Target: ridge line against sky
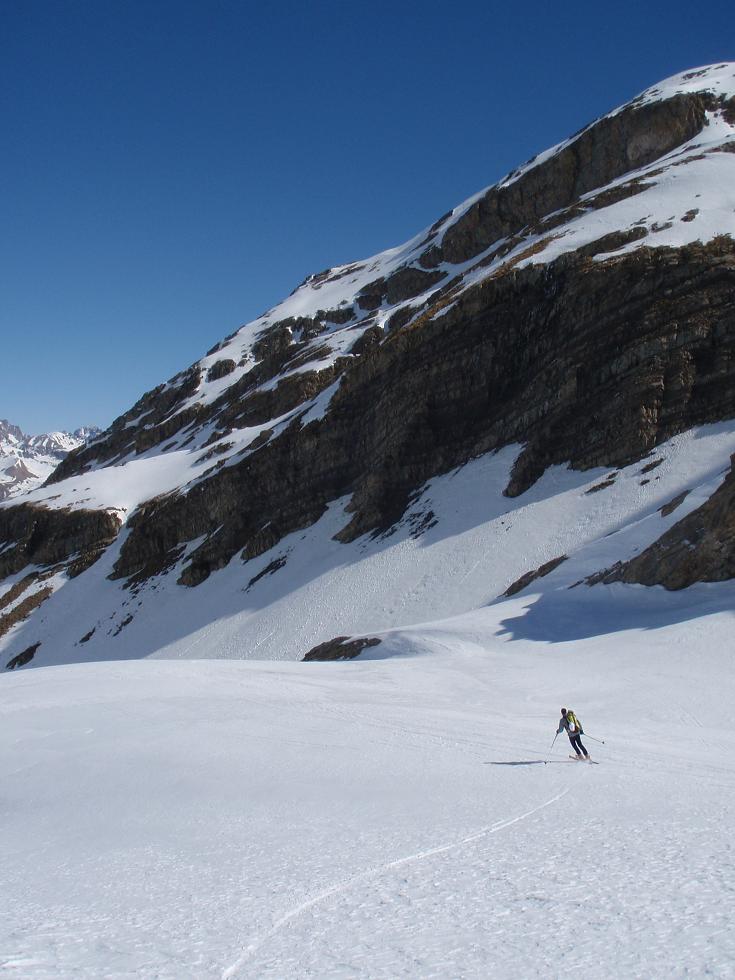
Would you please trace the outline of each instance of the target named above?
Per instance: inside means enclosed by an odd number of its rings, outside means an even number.
[[[181,2],[15,3],[1,2],[0,81],[5,97],[0,108],[6,145],[0,167],[0,333],[3,355],[1,414],[29,433],[109,423],[143,393],[200,358],[211,345],[285,297],[306,275],[399,245],[483,186],[659,80],[682,70],[735,57],[721,30],[731,19],[730,5],[714,0],[704,14],[690,3],[623,3],[602,9],[572,0],[561,10],[535,1],[515,10],[496,3],[376,3],[358,10],[337,2],[283,3],[268,11],[253,3]]]

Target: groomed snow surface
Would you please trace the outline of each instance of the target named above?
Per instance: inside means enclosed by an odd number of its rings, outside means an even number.
[[[43,668],[2,676],[0,928],[0,975],[27,978],[293,978],[682,977],[732,977],[734,970],[732,814],[735,805],[731,585],[699,587],[662,605],[647,593],[632,600],[648,613],[649,626],[598,630],[593,619],[569,624],[547,643],[529,639],[536,597],[521,597],[447,624],[394,635],[371,659],[332,664],[150,661]],[[597,766],[570,761],[564,735],[548,755],[561,704],[575,707],[588,731],[606,744],[586,740]]]

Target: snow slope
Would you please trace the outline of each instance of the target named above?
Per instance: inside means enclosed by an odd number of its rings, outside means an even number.
[[[76,657],[296,657],[315,639],[336,633],[345,607],[352,621],[382,628],[382,642],[355,661],[329,664],[180,659],[74,664],[0,675],[0,975],[34,980],[230,978],[545,977],[579,972],[590,978],[732,977],[735,967],[731,907],[735,878],[730,815],[735,804],[732,644],[732,583],[699,585],[679,593],[633,586],[573,586],[577,579],[641,548],[718,486],[735,445],[735,425],[724,423],[686,433],[660,448],[653,458],[612,474],[554,469],[520,499],[500,496],[516,451],[510,448],[431,482],[393,536],[341,547],[328,536],[345,518],[336,506],[291,554],[292,540],[246,566],[235,563],[204,584],[206,603],[187,608],[169,577],[156,586],[164,618],[139,608],[129,626],[102,620]],[[579,712],[595,766],[570,761],[564,735],[549,752],[562,703]],[[43,642],[63,661],[64,643],[89,625],[90,595],[81,591]],[[569,560],[513,598],[494,598],[518,574],[566,551]],[[248,607],[247,579],[280,557],[287,562],[249,587],[266,590]],[[156,650],[161,622],[175,623],[180,638]],[[109,595],[103,558],[93,606]],[[691,492],[667,518],[659,508],[687,488]]]
[[[659,590],[618,590],[620,602],[645,613],[646,626],[623,627],[590,614],[548,641],[533,640],[537,596],[516,598],[450,622],[396,633],[370,658],[339,664],[278,664],[198,661],[76,665],[2,675],[1,728],[0,976],[29,978],[202,978],[549,977],[577,973],[592,978],[732,977],[735,967],[735,939],[730,916],[735,878],[730,815],[735,804],[731,586],[701,587],[660,601]],[[569,761],[562,736],[545,764],[561,704],[573,705],[593,737],[586,740],[597,766]]]
[[[667,442],[648,459],[618,471],[599,469],[580,473],[560,466],[550,468],[530,490],[513,500],[502,495],[520,447],[511,446],[428,482],[394,532],[380,537],[365,536],[348,545],[334,541],[334,536],[347,522],[346,499],[336,501],[314,526],[289,536],[264,554],[245,563],[238,557],[192,592],[175,584],[187,554],[169,574],[152,579],[132,591],[108,579],[126,532],[84,576],[69,579],[63,572],[36,586],[56,589],[26,629],[20,623],[0,638],[0,661],[6,663],[32,642],[42,642],[32,665],[150,656],[176,658],[299,659],[314,645],[344,633],[371,633],[471,611],[492,602],[522,575],[563,554],[570,559],[544,581],[544,589],[565,594],[569,585],[619,561],[631,558],[661,536],[667,528],[706,500],[721,483],[735,449],[735,421],[694,429]],[[597,590],[585,588],[569,593],[584,606]],[[0,600],[29,570],[25,570],[4,580]],[[687,490],[683,502],[664,517],[660,509]],[[112,479],[116,468],[100,471]]]

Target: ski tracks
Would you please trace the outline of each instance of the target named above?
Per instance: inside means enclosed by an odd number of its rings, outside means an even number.
[[[222,972],[221,980],[231,980],[261,948],[290,923],[311,909],[335,895],[348,892],[358,885],[375,879],[397,868],[433,857],[467,845],[485,837],[490,836],[526,819],[556,803],[569,793],[573,786],[569,786],[548,800],[518,815],[493,823],[466,837],[397,859],[364,871],[319,893],[310,899],[296,906],[276,921],[268,932],[245,948],[239,957]]]

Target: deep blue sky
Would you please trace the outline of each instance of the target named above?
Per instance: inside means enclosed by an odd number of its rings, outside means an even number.
[[[213,343],[285,296],[307,274],[396,245],[508,170],[654,82],[685,68],[735,58],[732,2],[551,3],[437,2],[254,2],[135,0],[0,0],[0,356],[0,413],[31,433],[92,423],[107,425],[142,393],[200,357]]]

